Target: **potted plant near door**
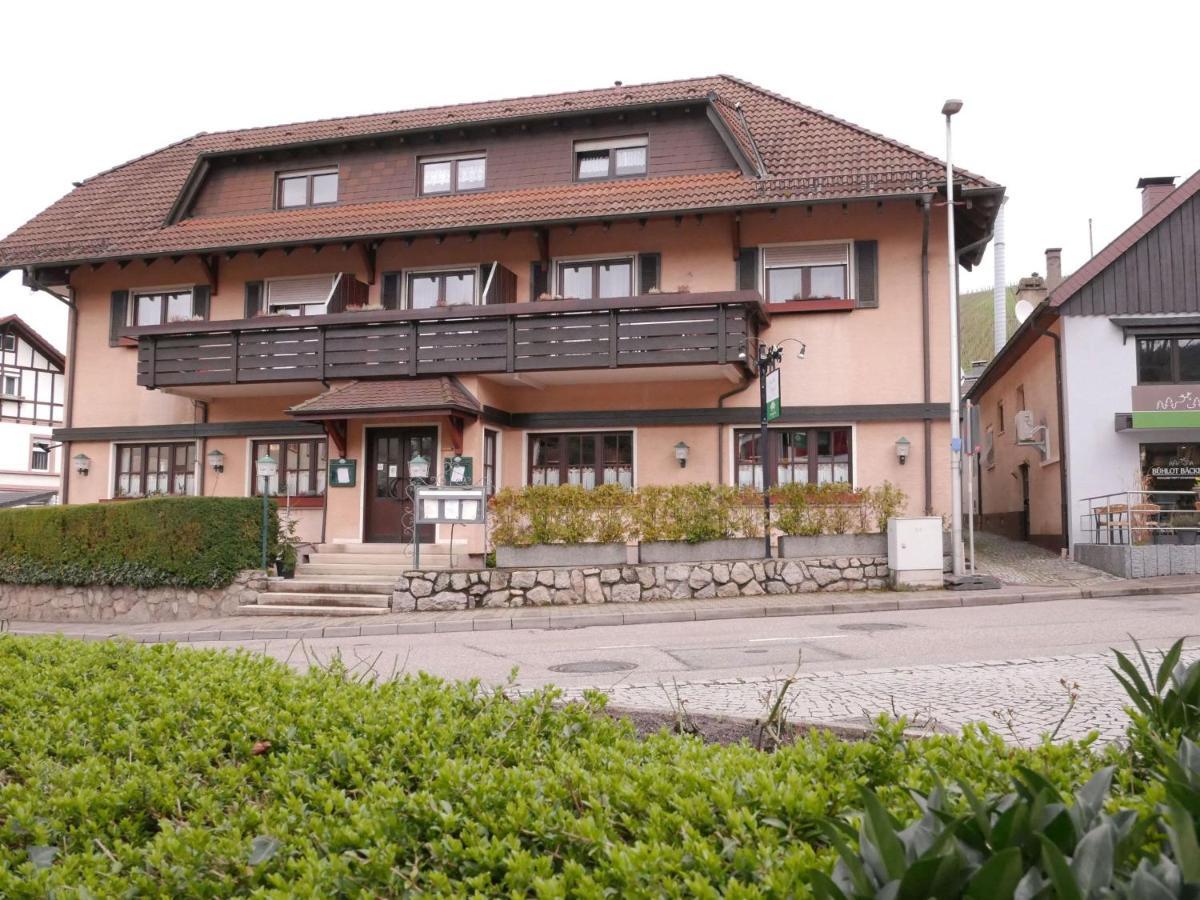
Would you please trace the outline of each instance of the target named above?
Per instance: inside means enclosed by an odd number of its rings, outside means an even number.
[[[1197,542],[1197,530],[1200,526],[1200,512],[1185,512],[1174,517],[1172,523],[1178,539],[1178,543],[1182,545],[1194,546]]]
[[[286,579],[294,578],[298,555],[297,548],[301,542],[297,533],[296,519],[290,516],[281,516],[281,526],[275,561],[277,575]]]

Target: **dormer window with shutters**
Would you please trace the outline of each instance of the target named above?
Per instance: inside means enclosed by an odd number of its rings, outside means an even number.
[[[338,199],[338,169],[334,167],[310,170],[279,173],[277,177],[276,198],[276,206],[280,209],[285,209],[329,205],[336,203]]]
[[[643,176],[647,173],[648,136],[640,136],[576,142],[574,146],[575,164],[575,176],[578,181],[585,181]]]

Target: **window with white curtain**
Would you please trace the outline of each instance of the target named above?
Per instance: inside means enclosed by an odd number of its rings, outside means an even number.
[[[574,147],[575,157],[575,175],[578,180],[590,180],[645,175],[647,171],[648,139],[645,135],[629,137],[576,142]]]
[[[324,313],[337,279],[338,275],[319,275],[293,278],[274,279],[267,282],[267,310],[270,314],[296,316],[319,315]]]
[[[768,302],[784,302],[826,299],[844,299],[850,296],[850,242],[801,244],[769,247],[763,249],[763,293]]]

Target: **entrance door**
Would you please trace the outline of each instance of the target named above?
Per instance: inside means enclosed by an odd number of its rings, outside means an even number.
[[[413,537],[413,501],[409,491],[421,482],[409,477],[409,461],[418,454],[428,460],[431,476],[436,470],[437,428],[382,428],[367,430],[367,473],[365,485],[365,542],[410,542]],[[421,525],[419,535],[421,543],[433,543],[435,536],[434,525]]]
[[[1019,466],[1021,492],[1022,496],[1022,506],[1020,524],[1020,540],[1027,541],[1030,537],[1031,526],[1030,521],[1030,471],[1028,463],[1024,463]]]

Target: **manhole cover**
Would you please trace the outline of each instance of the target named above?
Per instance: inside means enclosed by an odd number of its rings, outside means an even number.
[[[907,625],[896,623],[884,623],[859,623],[845,624],[836,626],[841,630],[860,632],[889,631],[906,629]]]
[[[636,664],[622,661],[602,660],[587,660],[550,666],[550,671],[573,674],[595,674],[626,671],[636,668]]]

